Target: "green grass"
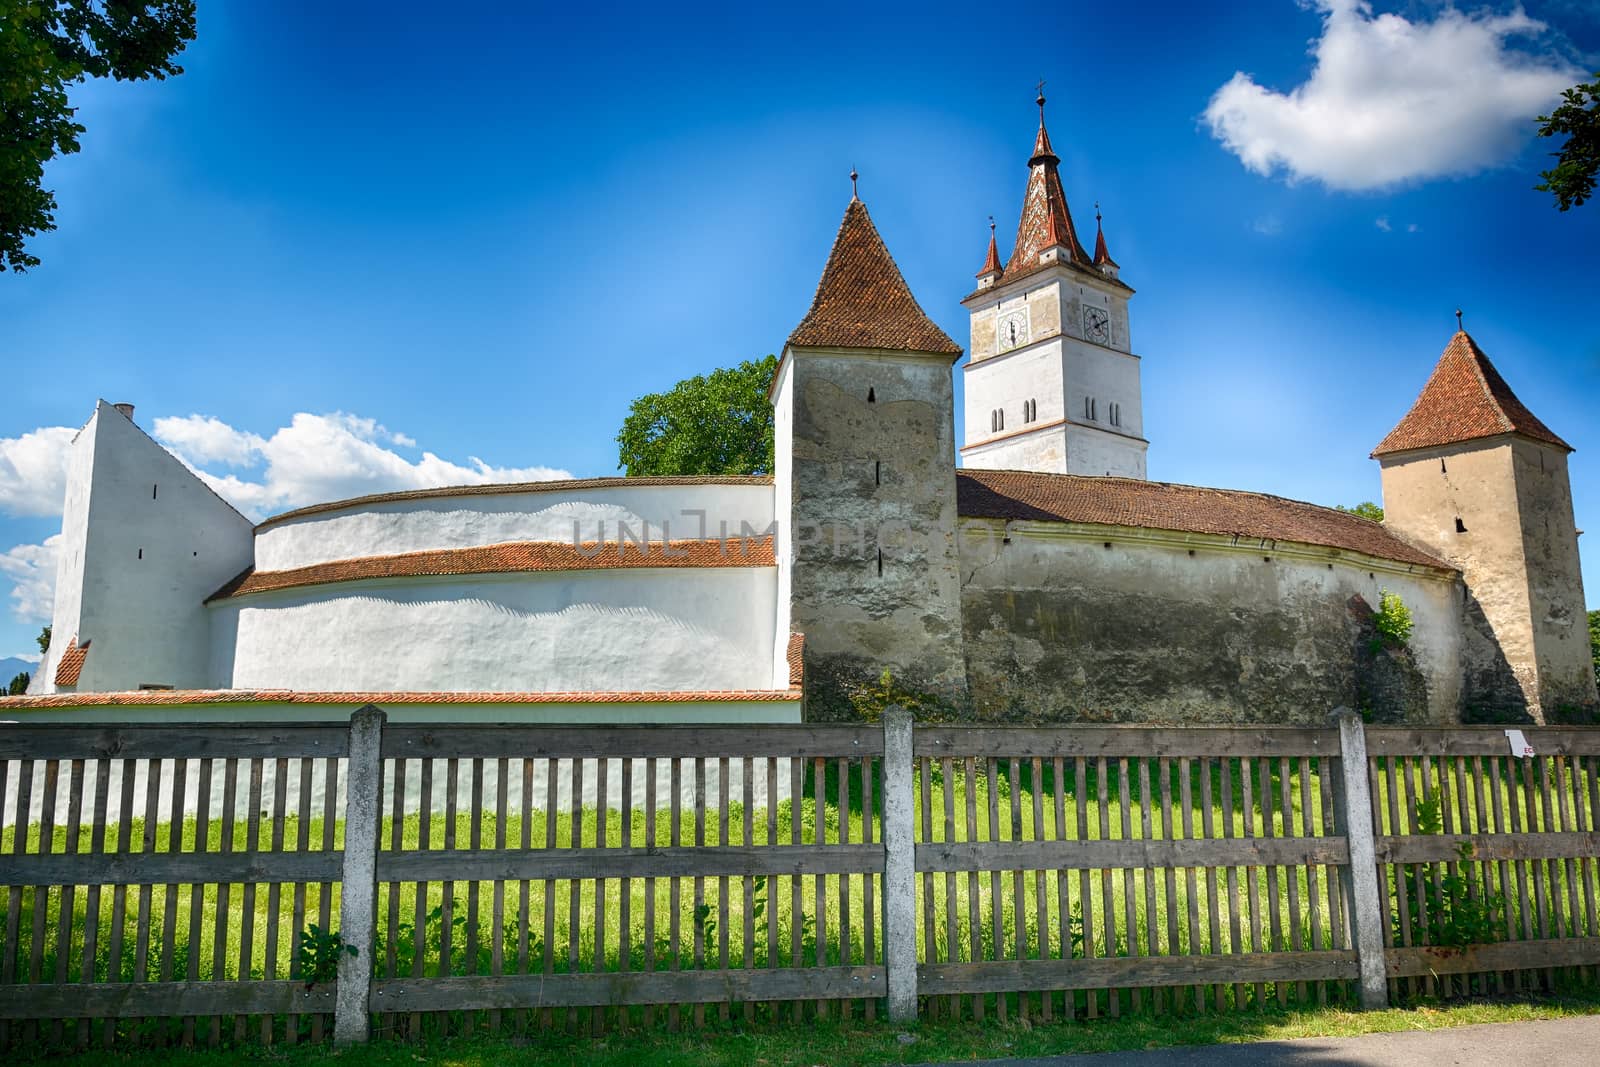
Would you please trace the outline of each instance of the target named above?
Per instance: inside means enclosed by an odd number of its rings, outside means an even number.
[[[163,1050],[82,1053],[54,1061],[76,1067],[105,1065],[199,1067],[240,1063],[353,1067],[398,1067],[424,1063],[450,1067],[551,1067],[578,1063],[598,1067],[802,1067],[819,1063],[849,1067],[1149,1049],[1161,1047],[1439,1029],[1472,1024],[1524,1022],[1600,1013],[1600,989],[1586,985],[1559,997],[1436,1004],[1366,1013],[1331,1010],[1164,1017],[1141,1014],[1097,1021],[1042,1024],[949,1022],[908,1025],[821,1022],[800,1026],[769,1026],[670,1033],[657,1029],[615,1033],[596,1038],[549,1032],[518,1040],[446,1039],[419,1043],[385,1042],[339,1051],[326,1046],[264,1049],[250,1046],[203,1051]],[[33,1062],[21,1055],[9,1062]]]

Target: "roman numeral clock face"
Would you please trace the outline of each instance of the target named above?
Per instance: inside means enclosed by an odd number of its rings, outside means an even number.
[[[998,351],[1006,351],[1028,343],[1028,318],[1025,310],[1012,311],[1000,318],[997,324]]]
[[[1093,307],[1085,307],[1083,314],[1084,318],[1084,335],[1086,339],[1092,342],[1104,345],[1109,345],[1109,317],[1108,312],[1102,309]]]

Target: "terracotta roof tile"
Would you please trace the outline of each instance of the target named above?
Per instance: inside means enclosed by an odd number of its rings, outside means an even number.
[[[1077,237],[1059,175],[1059,158],[1053,153],[1045,126],[1041,102],[1039,127],[1033,154],[1029,161],[1030,172],[1015,242],[1005,269],[1007,276],[1037,266],[1040,253],[1056,244],[1066,245],[1071,262],[1083,267],[1092,266],[1092,260]]]
[[[1100,215],[1097,209],[1096,217],[1097,225],[1096,243],[1093,262],[1095,266],[1109,266],[1115,268],[1119,266],[1110,256],[1104,234]]]
[[[0,697],[0,710],[62,707],[170,705],[214,705],[270,703],[324,705],[513,704],[611,704],[719,702],[742,703],[791,702],[801,699],[801,692],[793,688],[781,690],[527,692],[476,691],[394,691],[194,690],[144,690],[9,697]]]
[[[786,655],[789,672],[789,684],[792,689],[799,689],[803,684],[803,661],[804,635],[800,633],[792,633],[787,646]]]
[[[80,676],[91,641],[86,641],[80,646],[75,635],[58,663],[55,676],[55,684],[59,686],[77,686]]]
[[[864,348],[960,355],[962,349],[932,322],[917,303],[872,222],[862,201],[851,199],[818,286],[811,309],[787,340],[790,346]]]
[[[1078,522],[1295,542],[1348,550],[1397,562],[1448,569],[1450,565],[1397,538],[1378,523],[1339,511],[1270,495],[1120,478],[1009,471],[958,470],[958,513],[963,517],[1052,522]]]
[[[1571,447],[1547,427],[1523,405],[1468,333],[1458,330],[1444,350],[1435,369],[1408,413],[1371,453],[1375,457],[1415,449],[1450,444],[1510,433],[1515,433],[1571,451]]]
[[[996,241],[992,220],[991,222],[991,234],[988,245],[985,262],[976,277],[982,278],[988,275],[1001,273],[1002,269],[999,261]]]
[[[296,587],[381,578],[610,569],[618,568],[769,567],[775,564],[771,537],[657,542],[642,547],[633,542],[587,542],[581,547],[565,542],[521,542],[340,560],[280,571],[247,570],[209,597],[208,601]]]
[[[772,485],[771,475],[749,476],[690,476],[610,477],[515,483],[495,483],[390,492],[313,505],[269,517],[255,527],[259,530],[285,521],[333,511],[387,502],[471,496],[573,491],[590,489],[709,485]]]

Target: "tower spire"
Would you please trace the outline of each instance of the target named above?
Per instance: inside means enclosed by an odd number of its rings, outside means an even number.
[[[1099,201],[1095,203],[1096,214],[1097,232],[1094,256],[1094,265],[1114,277],[1119,266],[1110,256],[1104,234]]]
[[[1064,261],[1088,268],[1094,262],[1077,237],[1058,172],[1059,160],[1052,147],[1045,120],[1045,98],[1041,79],[1036,100],[1040,115],[1034,148],[1029,160],[1030,173],[1016,239],[1011,255],[1003,270],[1007,273],[1038,267],[1045,260],[1040,257],[1050,249],[1058,249],[1048,261]]]
[[[1002,269],[999,261],[995,233],[995,222],[992,214],[989,218],[990,234],[985,262],[976,276],[979,281],[980,288],[986,288],[994,284],[1002,276]]]

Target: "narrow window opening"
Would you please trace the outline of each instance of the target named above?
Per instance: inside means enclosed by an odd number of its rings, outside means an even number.
[[[875,403],[875,389],[870,386],[867,398],[867,403]]]
[[[883,554],[881,549],[879,549],[877,555],[877,572],[880,577],[883,575]]]
[[[1442,456],[1440,460],[1441,469],[1441,473],[1447,473],[1446,461]]]
[[[1263,557],[1264,562],[1268,563],[1272,562],[1272,557],[1268,556]]]
[[[1104,546],[1106,549],[1110,549],[1114,546],[1112,542],[1104,542]]]
[[[152,484],[152,498],[153,500],[157,499],[158,491],[158,484]]]
[[[879,461],[875,461],[875,484],[881,485],[881,460]]]
[[[1195,550],[1191,549],[1188,552],[1188,556],[1192,558],[1196,555]]]
[[[1455,519],[1455,529],[1457,533],[1464,533],[1468,531],[1461,517],[1457,516]]]
[[[198,553],[196,549],[192,554],[194,557],[198,557]]]
[[[142,547],[137,550],[137,558],[142,560]]]

